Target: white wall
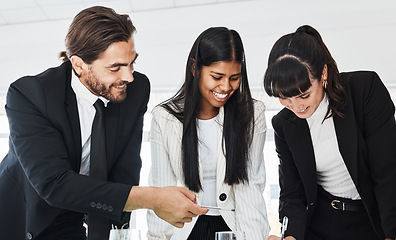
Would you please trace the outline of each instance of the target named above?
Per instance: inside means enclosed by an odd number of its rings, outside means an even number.
[[[237,30],[241,35],[245,44],[251,87],[262,88],[262,78],[265,71],[268,54],[273,44],[280,36],[293,31],[302,24],[312,25],[319,30],[342,71],[362,69],[376,70],[387,84],[396,83],[396,78],[392,71],[396,49],[395,45],[396,27],[396,1],[387,0],[371,1],[356,0],[344,1],[340,0],[330,1],[293,1],[268,0],[264,1],[247,1],[190,7],[130,13],[132,19],[138,30],[136,37],[137,50],[140,54],[136,68],[149,76],[154,91],[166,88],[176,89],[181,85],[187,55],[193,42],[200,32],[211,26],[225,26]],[[0,93],[4,93],[10,83],[22,75],[39,73],[49,67],[58,65],[57,53],[64,49],[64,37],[71,20],[0,26],[0,66],[2,74],[0,85]]]

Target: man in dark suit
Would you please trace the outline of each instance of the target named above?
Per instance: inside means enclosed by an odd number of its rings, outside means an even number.
[[[135,29],[128,16],[115,13],[112,9],[101,7],[91,7],[80,12],[73,20],[66,37],[66,51],[61,53],[64,63],[58,67],[52,68],[36,76],[24,77],[11,84],[7,96],[6,110],[10,126],[9,152],[0,165],[0,235],[6,239],[86,239],[86,230],[83,223],[87,222],[89,239],[108,239],[111,223],[120,227],[129,221],[129,211],[141,208],[153,209],[157,215],[177,227],[181,227],[195,216],[206,213],[207,209],[201,208],[195,204],[195,195],[186,189],[177,187],[154,188],[146,187],[138,187],[141,164],[140,152],[142,136],[143,118],[149,98],[150,85],[147,76],[134,71],[134,65],[137,55],[134,45],[133,34]],[[105,141],[100,154],[90,149],[95,145],[91,139],[91,130],[97,110],[93,104],[98,101],[105,105],[104,116]]]

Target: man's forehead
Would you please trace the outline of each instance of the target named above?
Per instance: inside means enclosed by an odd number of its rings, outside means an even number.
[[[97,60],[102,61],[108,61],[113,62],[124,61],[128,59],[127,61],[133,61],[137,56],[138,55],[136,51],[134,43],[132,39],[131,39],[127,42],[123,41],[111,43],[108,48],[100,54]]]

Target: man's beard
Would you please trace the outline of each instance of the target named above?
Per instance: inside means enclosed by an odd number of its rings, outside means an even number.
[[[110,102],[115,103],[119,103],[125,100],[125,99],[127,95],[126,88],[122,91],[117,90],[115,91],[119,94],[112,94],[111,91],[113,87],[123,85],[125,85],[129,83],[126,81],[124,81],[112,84],[108,87],[102,83],[100,81],[93,73],[94,72],[90,71],[85,81],[88,86],[92,92],[109,100]]]

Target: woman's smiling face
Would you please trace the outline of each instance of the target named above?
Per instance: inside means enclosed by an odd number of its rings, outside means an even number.
[[[288,98],[279,98],[280,103],[287,108],[296,114],[296,116],[302,119],[306,119],[312,116],[316,110],[323,99],[325,93],[323,87],[323,78],[321,81],[315,80],[311,80],[311,87],[306,91],[296,96]]]
[[[199,74],[198,86],[200,91],[201,97],[201,101],[200,112],[198,118],[203,119],[208,119],[212,118],[217,115],[220,107],[224,106],[226,102],[231,96],[239,87],[241,79],[241,64],[233,61],[221,61],[213,63],[209,66],[203,66],[200,71]]]

